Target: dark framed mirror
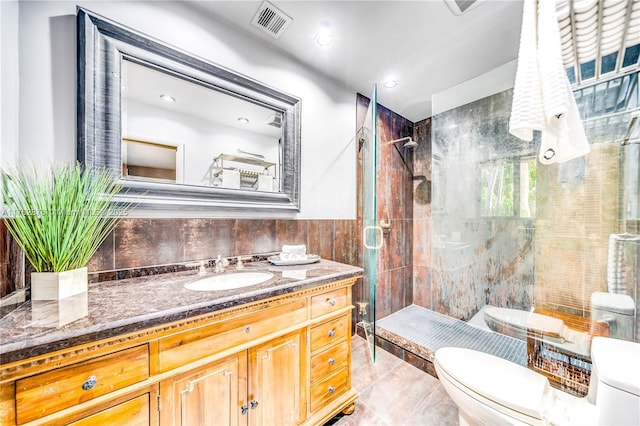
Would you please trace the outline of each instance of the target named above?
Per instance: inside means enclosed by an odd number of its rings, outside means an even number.
[[[300,211],[300,137],[301,99],[154,39],[78,7],[77,17],[78,59],[77,123],[78,129],[77,158],[87,166],[111,169],[124,186],[118,200],[122,202],[134,201],[141,208],[156,209],[218,211],[252,210],[257,212]]]

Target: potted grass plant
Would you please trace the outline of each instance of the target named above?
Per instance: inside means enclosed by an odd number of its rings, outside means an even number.
[[[111,201],[121,188],[109,171],[85,169],[77,163],[52,166],[45,169],[22,165],[2,171],[2,195],[5,206],[4,220],[9,231],[16,240],[36,272],[31,273],[31,300],[58,300],[87,291],[87,263],[116,225],[123,211],[116,212]]]

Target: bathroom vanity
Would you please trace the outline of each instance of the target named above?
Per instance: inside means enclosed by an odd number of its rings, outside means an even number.
[[[357,395],[351,387],[351,288],[363,272],[360,268],[323,260],[316,264],[291,267],[277,267],[264,262],[249,263],[246,271],[269,271],[274,277],[261,284],[233,290],[199,292],[186,289],[184,285],[202,277],[193,271],[90,284],[86,316],[59,327],[60,302],[26,303],[0,321],[2,331],[0,386],[0,424],[160,424],[273,425],[323,424],[337,414],[353,412]],[[45,311],[50,315],[51,327],[46,326]]]

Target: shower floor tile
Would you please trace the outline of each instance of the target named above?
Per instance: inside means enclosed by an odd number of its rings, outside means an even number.
[[[433,361],[435,352],[438,348],[450,346],[468,348],[494,355],[524,366],[527,362],[527,351],[526,342],[488,330],[468,324],[466,322],[449,317],[416,305],[411,305],[376,322],[376,333],[381,337],[429,361]]]

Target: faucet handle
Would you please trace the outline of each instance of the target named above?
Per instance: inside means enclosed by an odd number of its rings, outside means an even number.
[[[244,267],[243,260],[245,261],[253,259],[252,258],[252,256],[238,256],[237,258],[236,269],[243,269]]]
[[[198,267],[198,275],[202,275],[206,274],[205,261],[201,260],[196,262],[187,263],[183,266],[188,267]]]

